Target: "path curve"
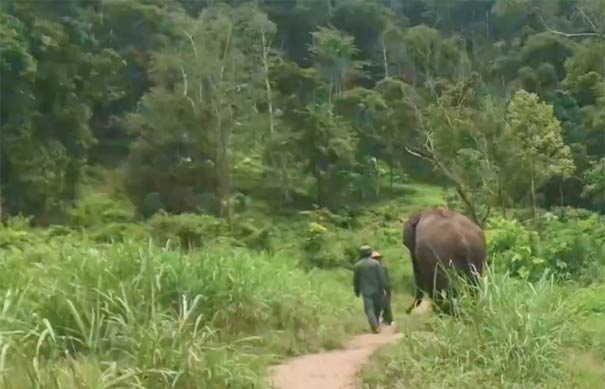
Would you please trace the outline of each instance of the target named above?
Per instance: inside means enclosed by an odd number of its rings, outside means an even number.
[[[356,336],[342,349],[322,353],[306,355],[292,359],[271,369],[273,387],[277,389],[355,389],[359,372],[364,364],[368,363],[372,353],[382,346],[388,344],[393,343],[402,336],[397,327],[384,326],[379,334],[367,334]]]

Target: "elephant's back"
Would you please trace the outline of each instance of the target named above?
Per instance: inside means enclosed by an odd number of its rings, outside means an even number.
[[[449,211],[445,212],[437,212],[429,214],[418,223],[416,231],[416,244],[417,254],[426,256],[427,252],[451,259],[468,260],[481,255],[485,250],[485,238],[483,230],[469,219],[463,215]]]

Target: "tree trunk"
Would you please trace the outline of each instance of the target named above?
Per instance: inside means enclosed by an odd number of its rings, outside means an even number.
[[[386,48],[384,40],[384,38],[381,38],[382,51],[383,55],[384,71],[384,77],[387,78],[389,77],[388,66],[388,61]]]
[[[533,217],[536,218],[537,214],[536,198],[535,187],[535,180],[533,176],[531,178],[531,197],[532,201]]]
[[[218,103],[215,103],[216,124],[216,134],[218,143],[216,159],[217,189],[220,205],[220,216],[225,217],[230,225],[233,214],[233,206],[231,196],[232,174],[231,147],[232,130],[231,126],[233,123],[233,113],[230,111],[231,119],[226,126],[221,117],[222,113],[218,106]]]
[[[319,206],[322,206],[322,183],[320,170],[317,167],[317,165],[315,165],[315,172],[314,172],[316,180],[317,194],[317,202]]]
[[[262,41],[262,58],[265,74],[265,84],[268,106],[269,120],[269,124],[270,136],[272,136],[274,132],[274,126],[275,128],[272,100],[272,94],[269,76],[268,49],[267,45],[264,31],[263,30],[261,35]]]
[[[230,98],[221,93],[217,95],[218,101],[215,100],[215,112],[217,116],[217,126],[218,154],[220,154],[220,158],[216,158],[220,161],[219,174],[219,196],[221,204],[220,209],[221,216],[226,218],[230,227],[233,217],[232,184],[232,155],[231,142],[233,126],[235,122],[233,108],[230,102]],[[224,82],[225,63],[227,55],[231,48],[231,39],[233,28],[230,24],[227,39],[227,43],[224,48],[222,65],[220,71],[219,86]],[[222,115],[223,111],[218,106],[226,108],[228,115],[228,121],[225,126]]]
[[[502,182],[500,178],[497,179],[498,185],[498,197],[499,197],[498,201],[502,212],[502,216],[506,218],[507,216],[506,209],[506,205],[504,199],[504,195],[502,186]]]
[[[479,226],[483,227],[483,221],[478,217],[475,205],[465,193],[460,185],[456,184],[456,191],[460,197],[467,207],[471,217]]]
[[[280,159],[280,177],[282,196],[282,205],[290,200],[289,187],[289,179],[287,167],[287,161],[286,163],[287,158],[285,154],[281,152]]]
[[[220,216],[226,218],[230,222],[233,216],[233,206],[231,196],[232,187],[231,168],[231,155],[230,148],[227,142],[219,147],[220,149],[220,156],[217,160],[217,165],[218,191],[220,203]],[[224,139],[223,141],[228,142],[228,140]],[[230,138],[229,135],[224,138]]]

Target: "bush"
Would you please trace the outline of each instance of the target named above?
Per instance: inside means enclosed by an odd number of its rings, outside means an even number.
[[[98,193],[85,196],[78,201],[76,206],[68,211],[71,225],[79,227],[88,227],[103,226],[109,223],[128,223],[134,221],[136,212],[133,204],[129,201],[121,198],[117,199],[102,193]]]
[[[32,244],[40,241],[42,236],[32,235],[30,225],[31,218],[26,218],[17,216],[9,218],[6,226],[1,228],[0,229],[0,249],[10,249],[27,248]]]
[[[90,238],[96,242],[104,243],[123,242],[127,240],[136,241],[148,240],[150,234],[150,229],[146,224],[138,223],[111,223],[86,230],[86,232]]]
[[[271,225],[261,224],[252,219],[236,218],[233,222],[231,230],[231,234],[240,244],[242,246],[257,250],[266,250],[270,251],[272,248],[272,230]]]
[[[271,250],[271,226],[258,223],[253,220],[240,217],[233,219],[230,227],[225,220],[208,215],[188,214],[171,215],[161,212],[154,215],[147,223],[151,234],[162,247],[169,242],[186,249],[207,246],[213,242],[221,240],[232,245],[246,247],[258,250]]]
[[[605,226],[596,214],[580,219],[561,221],[553,214],[546,214],[533,231],[514,219],[494,218],[490,219],[487,234],[489,263],[498,272],[508,271],[511,275],[531,280],[537,279],[546,271],[553,273],[558,279],[580,279],[594,274],[593,271],[605,264]]]
[[[312,266],[323,268],[324,267],[330,267],[339,266],[345,264],[343,253],[336,237],[336,234],[324,226],[316,222],[312,222],[308,224],[302,246],[308,263]]]
[[[314,210],[301,212],[302,215],[306,216],[309,222],[327,226],[329,226],[347,229],[358,225],[357,222],[355,213],[351,210],[344,210],[340,213],[334,213],[325,208]]]
[[[185,248],[200,247],[220,236],[227,236],[228,228],[224,220],[212,216],[187,213],[176,215],[170,215],[164,212],[160,212],[151,217],[148,222],[152,234],[159,244],[163,246],[170,242]]]
[[[536,256],[537,248],[539,241],[539,236],[537,232],[528,229],[518,221],[514,219],[508,219],[498,217],[489,219],[488,229],[486,232],[486,237],[488,245],[488,264],[493,268],[496,273],[501,274],[508,272],[513,276],[519,277],[525,279],[535,279],[541,275],[546,269],[545,260]]]
[[[584,209],[569,207],[552,207],[551,212],[562,222],[571,221],[584,220],[592,218],[595,216],[595,213],[588,210]]]
[[[595,274],[586,274],[586,270],[593,270],[605,264],[605,227],[595,216],[582,220],[565,222],[553,221],[547,224],[542,230],[541,236],[540,255],[548,260],[547,265],[559,278],[570,279],[576,279],[588,276],[591,277]]]

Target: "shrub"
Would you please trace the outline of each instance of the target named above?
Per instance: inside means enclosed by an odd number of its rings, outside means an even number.
[[[133,222],[135,219],[135,209],[132,203],[125,199],[117,199],[105,194],[99,193],[86,196],[78,201],[76,206],[68,211],[70,217],[70,221],[72,225],[80,227],[89,227],[103,225],[109,223],[122,223]]]
[[[259,250],[271,250],[271,226],[261,224],[252,219],[240,217],[235,218],[230,225],[223,219],[208,215],[188,214],[171,215],[161,212],[154,215],[148,222],[151,235],[163,246],[170,242],[187,249],[206,246],[215,241],[220,240],[231,245],[241,246]]]
[[[236,218],[233,222],[231,230],[231,235],[240,242],[242,246],[257,250],[272,250],[272,230],[271,225],[261,224],[252,219]]]
[[[595,268],[605,263],[605,228],[596,216],[581,220],[562,222],[557,220],[546,224],[542,230],[541,236],[540,255],[548,260],[547,265],[559,278],[576,279],[586,276],[586,270]]]
[[[354,210],[344,210],[340,213],[334,213],[325,208],[314,210],[301,212],[302,215],[306,216],[309,222],[327,226],[342,228],[350,228],[356,226],[357,224],[356,216]]]
[[[569,221],[584,220],[592,218],[595,216],[595,213],[588,210],[584,209],[569,207],[552,207],[551,211],[560,221],[564,222]]]
[[[138,241],[142,241],[148,239],[150,235],[150,229],[146,224],[138,223],[107,223],[109,224],[86,230],[87,235],[96,242],[105,243],[122,242],[127,240]]]
[[[177,215],[170,215],[164,212],[160,212],[151,217],[148,222],[153,236],[157,240],[159,244],[163,246],[169,242],[187,248],[203,246],[217,237],[227,235],[228,228],[224,220],[211,216],[186,213]]]
[[[306,230],[302,246],[308,262],[311,266],[322,267],[331,267],[344,264],[343,253],[340,249],[335,233],[319,223],[311,222]]]
[[[487,233],[488,247],[488,261],[497,273],[508,271],[511,275],[531,280],[537,279],[546,271],[553,273],[558,279],[580,279],[588,276],[605,263],[605,227],[599,217],[594,214],[590,216],[561,222],[555,214],[547,214],[538,223],[535,231],[513,219],[495,218],[490,219]]]
[[[8,249],[9,247],[18,248],[22,248],[29,247],[31,244],[40,240],[40,236],[33,235],[29,226],[29,218],[14,217],[9,219],[6,227],[0,228],[0,249]]]
[[[537,232],[529,230],[517,220],[497,217],[489,220],[488,229],[486,232],[486,237],[488,245],[488,264],[493,268],[495,272],[503,274],[508,271],[511,275],[526,279],[536,279],[545,271],[546,267],[545,260],[536,256],[538,241],[539,243],[539,236]]]

